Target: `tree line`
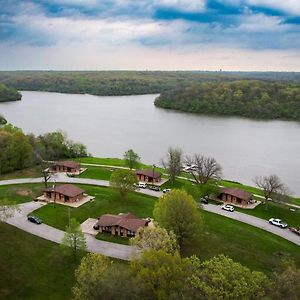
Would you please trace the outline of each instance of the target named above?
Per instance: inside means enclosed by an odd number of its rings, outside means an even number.
[[[23,169],[40,163],[45,160],[55,160],[67,158],[82,157],[87,156],[87,147],[80,143],[75,143],[68,138],[66,134],[60,131],[52,132],[36,136],[32,134],[25,135],[22,130],[10,124],[7,124],[0,127],[0,175],[14,171]]]
[[[3,84],[0,84],[0,102],[13,101],[21,100],[22,95],[16,90],[12,88],[10,88]],[[1,115],[0,117],[0,126],[1,124]]]
[[[230,82],[206,83],[196,84],[164,92],[155,100],[155,105],[159,107],[178,110],[187,112],[216,115],[235,116],[264,119],[277,119],[300,120],[300,85],[296,83],[272,82],[252,80],[241,80]]]

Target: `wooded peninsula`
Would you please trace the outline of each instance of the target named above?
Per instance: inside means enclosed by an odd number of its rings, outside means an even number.
[[[10,88],[3,84],[0,84],[0,102],[13,101],[21,100],[22,95],[16,90],[12,88]]]
[[[269,82],[253,80],[242,80],[231,82],[207,83],[198,84],[163,92],[155,101],[155,105],[162,108],[178,110],[186,112],[205,114],[231,116],[239,116],[251,118],[266,119],[275,119],[300,120],[300,85],[295,83]]]

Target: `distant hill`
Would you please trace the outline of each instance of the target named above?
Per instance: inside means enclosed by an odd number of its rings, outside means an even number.
[[[300,81],[300,73],[251,72],[219,72],[197,71],[9,71],[0,71],[0,83],[6,84],[7,86],[21,90],[44,91],[68,93],[100,95],[106,96],[113,95],[153,94],[175,89],[186,86],[203,82],[215,82],[259,78],[265,80]]]
[[[193,85],[162,93],[155,101],[155,105],[162,108],[173,109],[188,112],[204,114],[232,116],[238,116],[263,119],[279,119],[296,120],[300,121],[300,85],[295,83],[271,82],[252,80],[242,80],[231,82],[207,83]]]
[[[0,102],[12,101],[21,100],[22,95],[16,90],[12,88],[10,88],[3,84],[0,84]]]

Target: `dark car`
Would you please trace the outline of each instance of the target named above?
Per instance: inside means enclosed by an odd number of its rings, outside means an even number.
[[[33,223],[38,224],[38,225],[43,223],[43,221],[37,217],[33,216],[29,216],[28,215],[27,220]]]
[[[206,204],[210,203],[209,202],[208,198],[206,197],[202,197],[201,199],[201,203]]]
[[[97,223],[96,222],[93,226],[94,231],[95,230],[99,230],[99,224]]]
[[[148,189],[156,191],[159,191],[161,189],[157,186],[153,185],[148,185],[148,187],[147,185]]]

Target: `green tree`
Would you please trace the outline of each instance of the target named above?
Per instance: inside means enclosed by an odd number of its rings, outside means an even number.
[[[139,165],[140,161],[140,158],[138,154],[131,149],[125,152],[124,157],[124,159],[126,164],[130,169],[131,170]]]
[[[75,273],[75,285],[72,290],[75,300],[80,300],[84,299],[91,300],[122,300],[133,299],[133,288],[131,284],[132,283],[130,271],[127,265],[115,264],[108,258],[102,255],[90,253],[84,257]]]
[[[193,198],[184,191],[182,190],[172,190],[171,192],[167,193],[156,202],[153,214],[155,219],[161,227],[163,227],[169,231],[173,231],[175,233],[179,245],[181,250],[183,245],[193,242],[197,241],[199,238],[203,228],[203,223],[202,218],[198,209],[197,210],[197,205]]]
[[[86,240],[79,223],[73,218],[71,218],[69,226],[66,227],[66,231],[61,243],[63,250],[71,250],[72,253],[75,261],[77,258],[78,251],[82,251],[86,250]]]
[[[182,294],[184,287],[186,272],[184,264],[181,259],[179,254],[177,252],[173,255],[160,250],[158,251],[150,250],[142,253],[141,257],[138,259],[131,262],[131,267],[134,277],[135,295],[136,299],[151,300],[173,300],[183,299]]]
[[[141,250],[150,250],[148,249],[157,250],[161,250],[167,253],[174,253],[178,248],[177,242],[175,234],[171,231],[168,233],[166,229],[159,227],[146,227],[142,228],[139,228],[134,238],[131,239],[131,244],[138,247]]]
[[[137,176],[132,171],[123,169],[118,169],[120,170],[115,170],[112,174],[110,180],[110,185],[118,190],[122,199],[124,200],[125,199],[128,192],[136,190],[136,186],[134,186],[138,183],[137,178]]]
[[[268,278],[261,272],[252,271],[222,254],[209,260],[202,262],[198,258],[194,257],[189,259],[192,274],[188,279],[188,286],[191,299],[204,299],[227,300],[241,300],[239,299],[249,300],[266,299],[266,288],[269,283]]]
[[[167,153],[167,158],[166,160],[162,160],[162,163],[164,167],[168,173],[170,177],[170,181],[173,183],[175,182],[176,176],[180,175],[182,168],[182,150],[178,148],[174,148],[170,147]]]
[[[272,275],[271,279],[271,283],[268,295],[272,298],[270,299],[279,300],[283,299],[290,300],[298,300],[300,293],[300,270],[293,261],[286,260],[288,261],[284,261],[278,271],[275,271]]]

